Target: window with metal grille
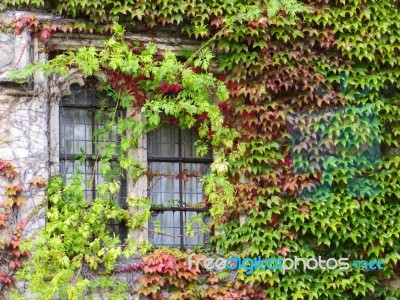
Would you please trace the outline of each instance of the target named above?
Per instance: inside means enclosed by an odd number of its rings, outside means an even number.
[[[65,181],[74,173],[79,170],[83,175],[85,179],[85,197],[90,204],[97,196],[97,191],[96,187],[106,179],[98,172],[100,164],[96,158],[99,154],[101,146],[110,142],[119,143],[119,137],[116,132],[114,127],[106,134],[96,138],[93,133],[104,126],[110,119],[110,113],[103,107],[116,107],[111,99],[107,99],[94,88],[88,86],[82,87],[76,84],[70,86],[71,95],[62,98],[60,105],[60,172],[63,176]],[[124,178],[118,178],[121,182],[121,189],[117,201],[122,207],[126,207],[126,182]],[[113,222],[109,224],[111,230],[118,234],[122,239],[126,237],[127,233],[126,226]],[[115,158],[111,161],[111,165],[115,168],[117,167],[117,159]],[[124,112],[116,110],[116,117],[122,117]],[[107,102],[100,105],[101,100]],[[114,176],[112,170],[109,176]]]
[[[202,187],[199,180],[203,175],[208,173],[212,158],[211,153],[202,158],[196,157],[194,144],[198,136],[196,130],[182,130],[177,126],[162,126],[161,128],[149,134],[147,139],[148,141],[149,197],[153,204],[152,209],[154,213],[149,222],[150,234],[150,241],[157,246],[170,246],[183,248],[208,244],[209,234],[205,233],[197,225],[192,229],[197,233],[192,237],[186,236],[186,222],[197,214],[202,214],[203,221],[207,224],[207,209],[199,204],[204,198]],[[157,233],[156,227],[161,233]]]

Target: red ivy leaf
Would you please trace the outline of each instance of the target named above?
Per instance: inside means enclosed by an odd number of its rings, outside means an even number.
[[[174,84],[168,85],[169,84],[164,84],[160,86],[159,86],[157,90],[159,92],[163,94],[164,95],[175,95],[179,93],[182,89],[178,84]]]
[[[22,185],[15,185],[11,184],[7,186],[6,190],[6,194],[9,196],[17,196],[21,194],[25,189]]]
[[[14,249],[13,251],[12,249],[12,254],[17,258],[19,258],[22,254],[19,249]]]
[[[11,164],[9,162],[5,161],[0,161],[0,170],[2,170],[2,169],[7,167]]]
[[[211,21],[210,25],[218,29],[221,25],[223,20],[221,16],[219,16],[215,18]]]
[[[15,250],[18,246],[19,248],[20,242],[19,240],[12,240],[10,244],[11,244],[11,245]]]
[[[31,179],[29,183],[36,188],[41,188],[45,186],[46,184],[46,183],[45,179],[36,177],[35,177]]]
[[[16,268],[16,263],[14,261],[10,261],[9,264],[9,268],[13,270]]]
[[[286,181],[283,187],[283,190],[286,191],[296,191],[297,187],[297,183],[295,182]]]
[[[53,32],[51,30],[43,28],[40,32],[39,35],[40,39],[43,41],[48,39],[52,36]]]
[[[207,281],[211,284],[214,284],[219,282],[219,281],[218,277],[214,275],[211,275],[207,277]]]
[[[0,273],[0,283],[9,284],[11,284],[13,281],[14,280],[13,277],[9,276],[4,273]]]
[[[284,247],[282,248],[278,248],[277,253],[278,254],[279,254],[286,257],[287,253],[290,253],[291,252],[289,248],[288,247]]]
[[[310,208],[306,205],[303,205],[299,207],[298,210],[304,215],[308,214],[310,212]]]
[[[171,93],[176,94],[178,94],[182,89],[179,85],[175,84],[171,84],[173,85],[170,85],[169,89]]]
[[[267,223],[271,226],[274,227],[279,218],[279,215],[273,214],[271,217],[271,220]]]
[[[8,168],[4,170],[2,170],[2,173],[0,173],[2,175],[8,179],[11,180],[13,179],[19,175],[18,172],[17,173],[14,169]]]
[[[290,156],[286,156],[284,162],[286,166],[290,167],[292,164],[292,160]]]

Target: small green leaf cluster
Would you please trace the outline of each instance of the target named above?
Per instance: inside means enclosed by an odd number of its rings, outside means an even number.
[[[52,299],[56,297],[72,299],[83,299],[92,293],[96,292],[100,289],[108,291],[112,297],[125,292],[124,283],[116,283],[112,277],[116,260],[124,253],[129,253],[133,249],[123,249],[119,237],[111,235],[107,224],[112,220],[121,220],[129,218],[128,212],[120,208],[113,198],[120,189],[112,184],[106,184],[100,188],[102,196],[96,198],[90,206],[84,196],[84,184],[82,176],[77,174],[72,176],[69,183],[65,183],[60,176],[53,178],[50,183],[47,191],[49,206],[47,213],[47,223],[45,228],[39,232],[37,239],[26,244],[24,249],[28,249],[32,254],[32,259],[27,263],[25,268],[18,273],[19,277],[29,281],[31,290],[39,299]]]

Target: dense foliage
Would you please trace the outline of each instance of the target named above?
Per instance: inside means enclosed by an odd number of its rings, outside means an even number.
[[[30,254],[28,250],[23,250],[21,244],[31,239],[31,236],[27,236],[25,229],[34,216],[46,205],[46,200],[39,204],[29,215],[23,214],[23,209],[30,197],[45,186],[45,180],[42,178],[32,177],[28,187],[22,184],[20,176],[13,163],[0,159],[0,180],[7,183],[4,190],[5,192],[2,202],[0,204],[0,232],[1,236],[0,243],[0,296],[6,287],[15,283],[16,279],[16,272],[24,267],[25,262]]]
[[[65,184],[60,176],[53,179],[48,188],[49,203],[50,207],[47,213],[48,223],[46,227],[39,235],[38,239],[27,247],[34,254],[23,270],[19,272],[19,277],[29,281],[31,291],[41,299],[54,299],[56,294],[62,298],[75,299],[89,288],[94,291],[98,288],[109,293],[109,299],[116,299],[118,292],[125,292],[124,283],[115,283],[111,276],[116,260],[123,252],[134,251],[131,246],[123,249],[118,237],[111,236],[106,224],[114,219],[119,220],[126,218],[128,212],[116,206],[111,197],[118,192],[118,187],[112,186],[102,186],[103,190],[108,193],[109,198],[97,199],[89,206],[84,196],[82,181],[79,176],[75,176],[70,184]],[[87,280],[90,273],[92,280]]]
[[[399,273],[400,227],[396,219],[400,214],[399,156],[399,65],[400,15],[397,1],[381,0],[302,1],[302,6],[292,1],[264,1],[255,3],[257,11],[249,18],[233,18],[246,12],[245,1],[208,1],[204,2],[166,1],[139,1],[131,3],[116,1],[78,1],[56,1],[58,13],[73,17],[88,17],[90,22],[76,24],[78,29],[106,31],[109,22],[131,23],[131,19],[143,25],[180,25],[183,33],[195,38],[209,38],[208,46],[218,54],[214,62],[227,75],[220,78],[226,82],[230,96],[218,106],[225,115],[223,124],[235,129],[232,147],[243,155],[232,154],[231,147],[221,148],[218,168],[226,178],[224,191],[234,190],[234,197],[227,203],[216,200],[219,226],[214,242],[220,252],[226,254],[234,252],[243,257],[271,257],[279,255],[310,257],[348,257],[352,259],[385,259],[384,271],[368,272],[351,269],[345,272],[293,271],[285,275],[269,271],[255,271],[249,276],[239,273],[239,280],[263,288],[268,296],[274,299],[397,299],[400,294],[387,283]],[[169,98],[159,96],[143,102],[146,111],[166,112]],[[86,49],[73,56],[74,63],[90,74],[94,65],[80,64],[79,55],[96,59],[95,50]],[[323,156],[311,169],[303,156]],[[316,131],[327,143],[321,147],[312,136]],[[299,128],[303,144],[294,151],[293,146],[298,146],[295,134]],[[135,77],[135,70],[124,70],[117,65],[113,69]],[[368,155],[370,149],[379,149],[380,155],[372,157]],[[153,90],[163,84],[152,77]],[[174,92],[172,88],[163,87],[161,91]],[[310,120],[310,124],[300,124],[302,119]],[[331,151],[338,157],[327,159]],[[239,221],[239,215],[245,215],[244,223]],[[174,79],[168,84],[181,84]],[[357,150],[364,154],[356,158]],[[132,123],[123,128],[133,128]]]
[[[189,268],[188,263],[188,253],[184,253],[174,249],[158,249],[145,257],[143,262],[131,265],[122,270],[124,272],[131,272],[137,270],[142,270],[144,274],[139,278],[140,286],[138,293],[143,296],[150,296],[157,299],[162,298],[163,293],[166,289],[170,294],[169,299],[202,299],[206,300],[217,299],[266,299],[265,292],[259,289],[253,288],[234,279],[227,284],[221,286],[220,279],[213,274],[202,275],[200,271],[193,265]],[[204,255],[198,253],[197,258],[204,257]]]
[[[108,74],[108,81],[99,84],[98,89],[102,90],[105,98],[101,101],[102,111],[106,112],[110,121],[95,132],[98,154],[95,158],[99,173],[105,178],[105,182],[96,187],[98,197],[90,204],[85,200],[83,187],[85,183],[78,171],[69,183],[64,183],[61,177],[53,178],[47,190],[49,199],[48,224],[39,234],[39,238],[25,247],[32,252],[33,257],[19,274],[20,278],[28,280],[34,293],[42,299],[52,299],[59,294],[62,298],[79,299],[97,291],[108,292],[109,299],[122,299],[127,292],[124,282],[117,283],[113,280],[115,261],[123,256],[130,257],[140,249],[143,254],[149,249],[148,245],[129,237],[123,245],[117,237],[111,235],[107,225],[113,220],[123,221],[133,230],[144,227],[150,215],[150,204],[148,199],[133,196],[126,199],[134,214],[117,206],[117,196],[120,190],[120,180],[126,173],[135,180],[144,175],[146,167],[138,162],[129,153],[136,147],[140,136],[159,127],[162,120],[170,119],[182,128],[197,128],[199,136],[196,146],[197,156],[203,156],[209,152],[209,146],[215,150],[215,162],[211,165],[212,172],[202,178],[205,190],[211,204],[210,212],[216,219],[224,214],[225,208],[230,207],[233,201],[233,187],[226,176],[227,168],[220,149],[230,149],[231,157],[242,154],[232,146],[238,132],[223,125],[223,116],[217,104],[228,99],[229,94],[226,86],[211,73],[202,70],[207,68],[212,57],[209,51],[203,49],[204,56],[193,61],[197,69],[178,61],[175,55],[168,50],[160,60],[155,44],[150,43],[144,47],[131,45],[125,38],[123,28],[116,24],[114,36],[106,42],[106,47],[100,51],[91,47],[65,53],[48,62],[32,64],[22,71],[17,71],[11,75],[16,81],[30,75],[38,69],[48,74],[57,73],[67,76],[69,68],[77,66],[88,77],[101,70]],[[120,143],[103,142],[113,128],[120,136]],[[198,217],[187,223],[187,235],[191,234],[193,224],[201,222]],[[120,108],[130,113],[126,118],[115,118]],[[110,98],[116,103],[116,107],[105,109],[104,105]],[[118,156],[118,168],[113,167],[111,161]],[[157,288],[153,295],[160,295]],[[144,295],[153,294],[151,289]]]

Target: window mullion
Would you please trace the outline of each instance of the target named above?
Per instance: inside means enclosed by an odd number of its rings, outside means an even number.
[[[93,175],[92,182],[92,202],[96,197],[96,169],[95,171],[96,161],[92,159],[89,161],[92,163],[90,163],[92,171],[92,177]],[[96,151],[95,138],[94,133],[96,129],[95,126],[95,111],[93,108],[91,111],[91,117],[92,137],[92,155],[93,157],[96,153]]]
[[[179,177],[178,175],[179,181],[179,207],[183,209],[183,184],[182,180],[183,166],[182,135],[182,131],[179,127],[178,130],[178,146],[179,166]],[[180,213],[180,247],[183,252],[184,249],[184,220],[183,222],[184,211],[180,209],[179,215]]]

